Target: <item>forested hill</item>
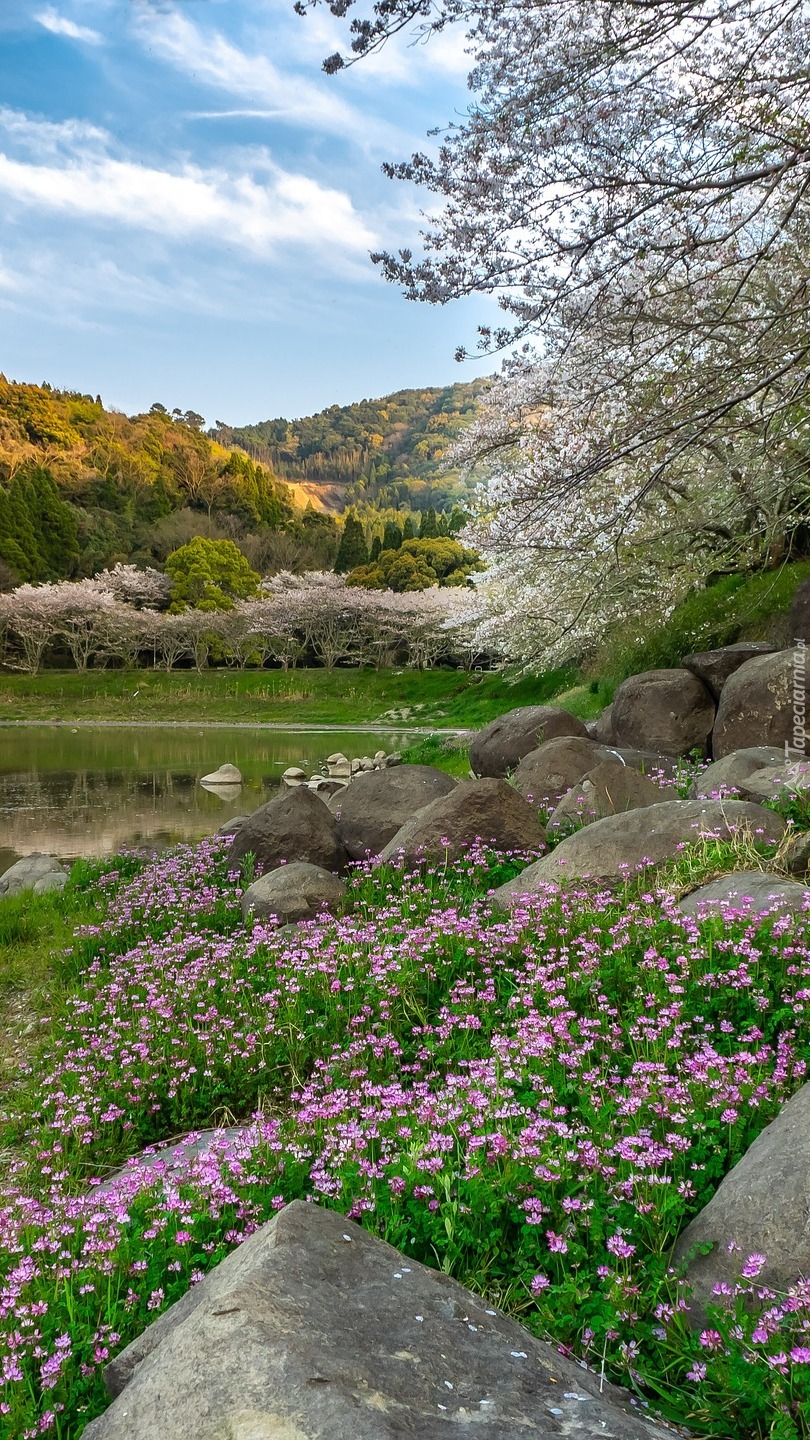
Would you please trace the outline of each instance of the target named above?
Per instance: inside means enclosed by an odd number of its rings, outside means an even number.
[[[458,476],[441,468],[449,446],[472,417],[481,383],[399,393],[386,399],[333,409],[297,422],[278,420],[240,430],[221,425],[206,432],[204,416],[153,404],[148,412],[130,417],[102,405],[101,397],[10,381],[0,374],[0,589],[24,582],[92,575],[119,562],[161,566],[171,552],[195,536],[234,540],[258,571],[331,569],[338,551],[342,524],[337,515],[350,506],[362,521],[369,545],[390,520],[402,525],[413,511],[451,510],[464,492]],[[420,533],[420,516],[412,516],[413,533]]]
[[[447,469],[447,452],[475,415],[478,399],[487,381],[480,380],[441,387],[403,390],[383,398],[330,408],[299,420],[273,419],[242,427],[231,427],[221,422],[209,433],[221,444],[239,446],[287,480],[299,483],[315,498],[334,510],[365,503],[381,508],[448,509],[462,496],[458,473]]]

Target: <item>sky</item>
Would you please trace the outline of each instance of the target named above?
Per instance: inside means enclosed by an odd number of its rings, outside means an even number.
[[[421,44],[401,37],[378,55],[331,78],[321,71],[323,58],[345,45],[345,31],[323,6],[301,19],[285,0],[1,0],[0,34],[0,369],[9,379],[42,382],[95,395],[130,414],[157,402],[237,425],[277,416],[295,417],[402,388],[447,384],[490,372],[492,361],[454,362],[456,344],[475,345],[476,325],[493,321],[491,302],[476,298],[440,308],[407,301],[371,264],[369,251],[414,245],[430,197],[382,175],[381,164],[431,147],[425,132],[463,113],[468,101],[463,33],[452,30]]]

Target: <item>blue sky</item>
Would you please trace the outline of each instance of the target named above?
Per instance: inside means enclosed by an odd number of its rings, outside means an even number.
[[[381,175],[381,163],[426,147],[425,131],[463,110],[467,101],[464,35],[452,31],[415,46],[402,39],[372,59],[330,79],[320,64],[346,37],[324,8],[300,20],[287,0],[4,0],[0,11],[0,367],[7,376],[102,394],[104,401],[132,414],[156,400],[236,424],[278,415],[292,416],[409,386],[447,383],[488,372],[493,363],[455,364],[454,345],[475,342],[475,325],[493,318],[488,302],[475,300],[440,308],[409,303],[371,266],[368,251],[414,243],[424,196]]]

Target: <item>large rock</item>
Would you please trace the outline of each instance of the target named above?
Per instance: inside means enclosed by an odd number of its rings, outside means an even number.
[[[771,913],[780,915],[804,913],[810,898],[810,887],[764,871],[738,871],[719,877],[684,896],[678,903],[678,908],[688,915],[697,917],[710,912],[721,913],[732,911],[752,915]]]
[[[804,647],[781,651],[749,660],[730,677],[723,688],[712,738],[714,759],[721,758],[736,750],[754,746],[776,746],[783,750],[786,745],[801,753],[808,753],[806,731],[808,684],[808,666]]]
[[[783,759],[777,764],[766,766],[750,774],[745,783],[747,795],[759,803],[764,801],[787,798],[796,795],[805,795],[810,789],[810,762],[805,759]]]
[[[470,748],[470,761],[473,772],[478,776],[502,778],[516,769],[523,757],[552,738],[565,735],[588,738],[586,727],[581,720],[562,709],[548,706],[521,707],[500,716],[473,737]]]
[[[793,599],[789,616],[787,633],[791,643],[803,641],[810,646],[810,580],[806,580],[799,585],[794,593]]]
[[[707,686],[715,701],[719,701],[722,690],[729,677],[743,664],[759,655],[775,653],[777,647],[763,641],[743,641],[705,652],[701,652],[685,656],[682,662],[683,667],[692,673]]]
[[[664,1440],[672,1433],[643,1419],[624,1393],[577,1365],[444,1274],[426,1268],[334,1212],[298,1200],[258,1230],[118,1356],[104,1373],[113,1404],[83,1431],[84,1440],[412,1440],[450,1440],[462,1430],[488,1440]]]
[[[315,917],[324,911],[335,913],[345,898],[345,882],[327,870],[306,862],[294,862],[282,866],[263,875],[246,889],[242,898],[242,918],[261,920],[275,917],[280,924],[292,924]]]
[[[721,1183],[712,1199],[684,1230],[676,1243],[674,1258],[680,1265],[695,1245],[712,1244],[712,1252],[692,1258],[686,1275],[693,1289],[691,1323],[701,1327],[709,1299],[724,1304],[723,1297],[712,1295],[715,1285],[734,1285],[748,1256],[766,1256],[766,1262],[758,1274],[764,1284],[783,1294],[796,1279],[810,1277],[810,1208],[807,1203],[810,1177],[810,1084],[805,1084],[766,1128]],[[739,1247],[729,1253],[731,1243]]]
[[[419,863],[425,857],[456,859],[466,854],[478,839],[503,851],[535,851],[544,848],[545,833],[533,808],[504,780],[486,779],[461,781],[450,793],[437,799],[419,811],[398,831],[380,853],[382,863],[396,863],[401,856],[406,865]]]
[[[693,782],[692,795],[696,798],[716,798],[735,792],[745,799],[745,781],[752,775],[766,766],[779,763],[785,758],[783,749],[766,746],[753,746],[734,751],[709,765]]]
[[[773,812],[755,804],[738,801],[682,801],[674,800],[598,820],[564,840],[553,851],[535,862],[515,878],[495,891],[495,904],[502,908],[510,908],[523,896],[544,890],[548,884],[565,884],[586,878],[614,882],[648,863],[659,863],[674,856],[682,845],[694,842],[705,832],[724,838],[739,828],[749,828],[757,833],[757,839],[777,842],[785,832],[785,822]]]
[[[613,706],[611,702],[596,719],[588,724],[589,734],[600,743],[613,744],[616,738],[613,727]]]
[[[41,893],[64,888],[68,878],[68,871],[52,856],[35,853],[20,859],[0,876],[0,897],[13,895],[29,889],[36,893]]]
[[[444,772],[430,765],[403,765],[390,769],[372,771],[357,775],[341,799],[339,827],[341,837],[348,854],[358,861],[368,855],[376,856],[410,818],[419,810],[436,799],[451,792],[456,787],[456,781]]]
[[[685,669],[664,669],[644,672],[626,679],[619,687],[614,698],[610,721],[616,745],[651,749],[673,756],[686,755],[696,748],[706,754],[715,716],[715,703],[710,693],[698,678]]]
[[[661,803],[664,798],[660,787],[638,771],[615,760],[604,760],[583,776],[560,801],[549,820],[549,830],[569,827],[578,824],[587,825],[607,816]]]
[[[573,785],[598,762],[604,752],[594,739],[577,736],[560,736],[546,742],[523,757],[512,778],[514,786],[525,799],[540,809],[551,810]]]
[[[285,862],[304,861],[335,873],[345,867],[348,857],[340,837],[336,820],[324,802],[313,792],[304,787],[284,790],[256,811],[238,828],[227,856],[228,863],[235,869],[249,852],[254,855],[257,874],[273,870]]]

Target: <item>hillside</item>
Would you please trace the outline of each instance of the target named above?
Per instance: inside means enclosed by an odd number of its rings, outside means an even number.
[[[291,421],[281,417],[242,427],[231,427],[221,422],[208,434],[222,445],[236,445],[291,483],[296,483],[307,497],[331,510],[370,505],[380,509],[449,509],[463,498],[464,488],[456,470],[446,468],[449,449],[476,413],[477,400],[487,381],[480,380],[443,387],[403,390],[377,400],[366,400],[342,407],[335,405],[314,415]]]
[[[169,553],[196,535],[235,540],[255,568],[262,572],[332,568],[338,549],[341,527],[335,516],[351,505],[363,521],[370,539],[395,511],[401,519],[413,510],[448,509],[464,491],[457,474],[442,472],[442,457],[474,412],[478,384],[400,393],[387,399],[332,409],[296,422],[277,420],[240,430],[221,425],[206,434],[202,415],[153,405],[148,412],[130,417],[104,406],[100,398],[40,385],[14,383],[0,375],[0,589],[22,582],[91,575],[120,561],[162,566]]]

